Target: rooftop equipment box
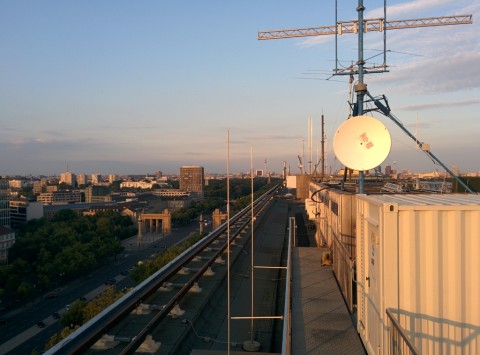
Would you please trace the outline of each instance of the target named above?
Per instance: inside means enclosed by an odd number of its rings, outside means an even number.
[[[399,195],[357,195],[357,287],[358,315],[357,328],[369,354],[392,354],[393,334],[392,323],[387,320],[387,309],[399,323],[403,332],[421,354],[480,354],[480,196],[459,194]]]

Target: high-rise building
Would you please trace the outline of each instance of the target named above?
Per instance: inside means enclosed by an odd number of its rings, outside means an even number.
[[[113,182],[118,180],[119,178],[120,177],[116,174],[109,174],[109,183],[112,184]]]
[[[86,185],[86,175],[82,173],[83,174],[78,174],[77,178],[77,182],[78,186],[85,185]]]
[[[187,191],[191,193],[192,197],[203,199],[204,195],[204,187],[205,183],[204,174],[204,168],[201,166],[181,166],[180,170],[179,189]]]
[[[94,185],[100,183],[102,181],[101,174],[97,173],[95,173],[91,175],[92,183]]]
[[[73,187],[75,187],[76,183],[76,175],[70,172],[65,172],[60,174],[60,183],[64,183]]]

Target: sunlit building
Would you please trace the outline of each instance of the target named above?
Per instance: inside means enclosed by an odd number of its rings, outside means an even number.
[[[82,173],[83,174],[78,174],[77,178],[77,182],[78,186],[85,185],[86,185],[86,175]]]
[[[75,187],[76,183],[76,175],[70,172],[65,172],[60,174],[60,183],[64,183],[70,186]]]
[[[91,175],[92,184],[97,184],[101,182],[102,180],[101,174],[97,173],[95,173]]]
[[[61,191],[53,192],[42,193],[37,197],[37,201],[42,203],[43,205],[62,204],[76,203],[81,202],[81,193],[75,191],[73,192],[65,191],[67,192]]]
[[[204,168],[201,166],[182,166],[180,168],[179,189],[186,191],[190,193],[192,197],[203,199],[204,195],[205,178],[204,177]]]
[[[109,183],[112,184],[113,182],[118,180],[119,178],[120,177],[116,174],[109,174]]]

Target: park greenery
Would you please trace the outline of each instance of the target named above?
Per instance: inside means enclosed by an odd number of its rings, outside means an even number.
[[[66,282],[76,279],[89,273],[108,262],[112,258],[123,250],[121,240],[136,234],[136,229],[130,218],[113,212],[101,212],[92,216],[79,216],[72,210],[60,210],[52,219],[41,218],[28,221],[17,234],[15,243],[9,251],[8,258],[8,264],[0,269],[0,292],[5,303],[15,300],[29,300],[41,293],[50,290]]]

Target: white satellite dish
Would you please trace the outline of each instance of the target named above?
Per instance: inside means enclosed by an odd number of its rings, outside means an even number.
[[[391,145],[391,139],[389,131],[381,121],[369,116],[354,116],[345,121],[337,130],[333,142],[333,149],[338,160],[347,167],[355,170],[364,171],[372,169],[380,165],[387,157],[390,151]]]

